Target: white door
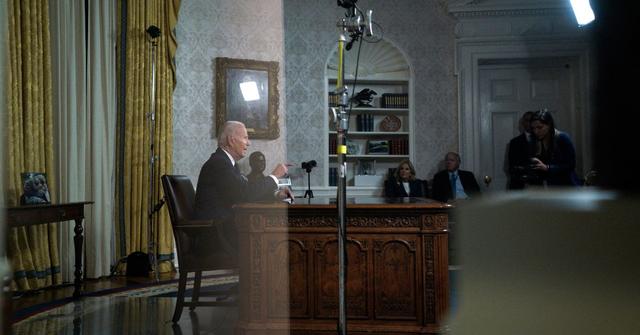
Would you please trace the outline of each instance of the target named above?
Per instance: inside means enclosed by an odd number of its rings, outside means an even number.
[[[575,90],[572,79],[574,66],[569,59],[550,59],[495,61],[491,64],[487,64],[479,66],[480,149],[480,169],[478,177],[484,191],[492,192],[506,190],[507,181],[506,164],[506,151],[509,140],[519,134],[518,125],[519,118],[527,110],[535,111],[544,108],[551,111],[557,128],[574,135],[575,115]],[[482,181],[488,176],[493,180],[488,187]]]

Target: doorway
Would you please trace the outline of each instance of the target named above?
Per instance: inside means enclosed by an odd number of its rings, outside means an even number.
[[[479,178],[484,180],[487,175],[493,180],[485,189],[489,192],[505,191],[508,180],[506,154],[509,140],[520,134],[518,126],[520,116],[527,111],[535,111],[545,108],[552,112],[557,128],[569,134],[578,148],[577,136],[579,132],[576,120],[577,109],[576,105],[578,90],[575,84],[576,70],[576,60],[571,58],[526,58],[522,59],[494,59],[487,61],[480,61],[478,65],[478,88],[479,134]]]

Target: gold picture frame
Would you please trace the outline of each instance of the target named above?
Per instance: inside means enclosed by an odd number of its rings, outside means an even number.
[[[250,139],[275,139],[279,137],[278,116],[279,97],[278,86],[279,63],[272,61],[263,61],[217,57],[216,62],[216,128],[218,133],[226,121],[230,120],[244,122]]]

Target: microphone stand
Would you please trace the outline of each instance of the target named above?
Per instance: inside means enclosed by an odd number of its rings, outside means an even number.
[[[156,245],[154,237],[154,221],[153,216],[155,212],[159,211],[164,202],[161,198],[159,204],[155,204],[155,162],[157,158],[154,152],[155,113],[155,101],[156,57],[155,57],[157,45],[156,39],[160,34],[159,30],[152,32],[152,28],[158,28],[152,25],[147,31],[150,36],[151,48],[150,52],[151,72],[151,85],[150,102],[151,108],[148,114],[149,126],[149,182],[148,205],[148,252],[149,262],[152,267],[154,275],[155,282],[159,282],[159,277],[158,262],[156,252]]]
[[[346,304],[346,244],[347,240],[346,229],[346,174],[347,168],[346,157],[347,153],[346,138],[348,127],[348,116],[346,109],[349,100],[347,88],[344,84],[344,55],[345,43],[347,39],[347,24],[345,19],[342,19],[337,23],[340,30],[338,41],[338,73],[335,93],[341,96],[339,108],[331,108],[331,117],[334,122],[337,133],[337,157],[338,171],[337,194],[338,224],[338,279],[339,301],[339,315],[337,329],[339,335],[347,335]]]
[[[355,7],[355,1],[338,1],[339,5],[346,8],[348,20],[344,18],[340,19],[337,24],[339,32],[338,45],[338,66],[336,88],[334,93],[341,96],[338,108],[334,107],[330,109],[330,116],[335,125],[337,135],[336,148],[338,171],[337,196],[338,222],[338,279],[339,301],[339,313],[337,329],[339,335],[347,335],[346,299],[346,274],[347,259],[346,246],[347,242],[346,219],[346,196],[347,152],[346,137],[348,132],[349,116],[346,110],[350,99],[347,88],[344,82],[344,54],[346,41],[349,34],[353,41],[362,36],[363,32],[367,29],[367,34],[371,33],[371,9],[366,16],[366,22],[361,22],[362,17],[356,12],[360,10]]]

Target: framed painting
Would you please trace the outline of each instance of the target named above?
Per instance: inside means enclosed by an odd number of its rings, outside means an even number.
[[[23,186],[23,192],[20,198],[20,205],[47,204],[51,203],[51,200],[48,188],[47,179],[46,174],[41,172],[23,172],[21,175]]]
[[[216,128],[219,133],[225,122],[230,120],[244,122],[250,139],[275,139],[279,137],[278,116],[279,94],[277,89],[279,64],[275,62],[228,58],[218,57],[216,61]]]

